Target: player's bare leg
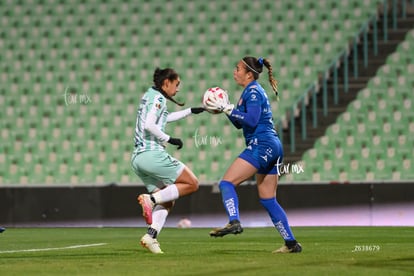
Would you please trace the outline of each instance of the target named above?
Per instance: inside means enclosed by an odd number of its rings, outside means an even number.
[[[185,166],[184,169],[175,182],[175,187],[176,185],[180,197],[191,194],[197,191],[199,187],[199,183],[197,178],[194,174],[189,168]]]
[[[138,196],[138,202],[142,207],[143,213],[146,223],[150,225],[152,222],[152,211],[155,205],[164,203],[176,200],[180,197],[191,194],[198,190],[199,185],[198,180],[194,174],[189,168],[185,166],[183,170],[176,180],[174,184],[169,185],[151,194],[142,194]]]

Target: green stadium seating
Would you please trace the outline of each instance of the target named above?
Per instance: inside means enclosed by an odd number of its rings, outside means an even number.
[[[0,25],[0,94],[0,115],[2,119],[2,137],[9,151],[0,160],[6,166],[0,177],[0,184],[58,184],[71,185],[139,182],[130,169],[128,155],[131,150],[137,105],[142,94],[152,83],[152,73],[156,66],[177,68],[183,82],[178,98],[186,102],[186,106],[200,105],[201,95],[209,86],[221,86],[229,91],[234,102],[242,91],[232,80],[232,70],[238,59],[246,55],[263,56],[272,60],[275,75],[279,82],[280,102],[273,104],[275,118],[284,118],[286,112],[309,85],[315,81],[319,73],[346,45],[349,39],[376,10],[377,1],[345,1],[324,0],[316,1],[205,1],[199,0],[182,3],[155,1],[136,2],[132,1],[105,2],[73,0],[69,1],[9,1],[2,7]],[[221,177],[226,167],[245,146],[240,133],[231,126],[224,116],[202,114],[168,126],[168,131],[185,139],[185,150],[173,153],[194,170],[201,180],[215,182]],[[195,149],[194,136],[196,128],[210,139],[221,138],[222,145],[205,145]],[[11,150],[25,144],[32,150],[30,156],[33,163],[31,169],[23,167],[18,154],[26,149]],[[412,118],[410,94],[404,100]],[[412,133],[400,128],[396,130],[406,137]],[[400,53],[399,59],[412,59],[409,54]],[[272,90],[263,76],[261,81],[267,90]],[[388,111],[394,107],[391,101],[384,106]],[[403,85],[414,81],[408,74]],[[84,103],[86,94],[92,101]],[[180,109],[171,104],[170,111]],[[198,162],[198,158],[205,158],[206,162]],[[413,34],[407,42],[413,43]]]
[[[333,125],[326,130],[325,135],[316,141],[314,148],[306,152],[303,156],[303,161],[308,167],[304,171],[310,171],[301,176],[295,175],[289,175],[282,181],[292,181],[308,179],[323,181],[370,181],[374,180],[383,181],[410,180],[414,179],[412,160],[414,153],[414,124],[412,107],[413,83],[407,82],[411,77],[412,60],[403,57],[412,56],[411,50],[406,43],[412,39],[414,31],[407,33],[406,40],[398,46],[396,52],[389,56],[385,65],[378,70],[376,76],[371,79],[366,87],[359,92],[356,99],[349,105],[347,111],[342,114]],[[312,174],[315,169],[315,164],[319,164],[319,171],[325,169],[324,160],[333,160],[333,165],[338,172],[336,175],[319,173],[321,175],[315,178]],[[319,159],[324,154],[328,157],[323,160]],[[340,157],[339,152],[344,155],[344,159]]]

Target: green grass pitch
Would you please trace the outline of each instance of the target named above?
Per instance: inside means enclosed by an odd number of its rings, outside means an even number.
[[[0,275],[221,275],[389,275],[414,275],[414,228],[410,227],[294,227],[293,231],[303,247],[303,252],[299,254],[271,254],[273,250],[280,247],[283,243],[274,228],[246,228],[242,235],[211,238],[208,234],[210,229],[200,228],[185,229],[167,228],[162,231],[159,241],[165,254],[155,256],[139,245],[139,239],[145,232],[145,228],[9,228],[0,235]]]

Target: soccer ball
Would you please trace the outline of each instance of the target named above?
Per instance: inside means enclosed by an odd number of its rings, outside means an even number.
[[[223,89],[219,87],[212,87],[205,91],[202,99],[202,103],[204,108],[209,112],[215,114],[221,113],[221,111],[219,110],[213,110],[207,106],[207,102],[209,98],[215,98],[227,103],[228,101],[228,96],[227,92]]]
[[[178,228],[190,228],[192,224],[191,222],[192,221],[187,218],[184,218],[180,220],[177,225]]]

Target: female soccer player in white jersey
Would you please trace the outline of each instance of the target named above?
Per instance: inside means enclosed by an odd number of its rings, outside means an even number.
[[[188,195],[198,190],[198,180],[192,171],[181,162],[167,153],[165,149],[167,143],[177,146],[177,149],[181,149],[183,145],[181,139],[172,137],[164,132],[166,123],[181,119],[191,114],[197,114],[203,112],[204,108],[199,107],[189,108],[176,112],[168,113],[166,104],[167,99],[181,106],[184,104],[176,102],[173,98],[179,90],[180,77],[172,68],[161,69],[157,68],[154,73],[153,78],[154,85],[146,91],[141,100],[138,110],[134,137],[135,147],[131,159],[131,163],[134,170],[144,183],[149,193],[139,195],[137,199],[143,210],[143,216],[149,226],[147,232],[141,239],[141,245],[154,253],[163,253],[157,240],[157,236],[163,227],[169,212],[173,206],[175,200],[183,196]]]
[[[272,75],[272,66],[267,59],[251,57],[245,57],[238,62],[233,74],[235,80],[244,90],[236,106],[213,99],[209,102],[211,109],[219,109],[226,113],[229,119],[237,129],[242,128],[245,139],[246,148],[227,170],[219,184],[223,202],[230,222],[225,227],[212,230],[209,235],[216,237],[221,237],[228,234],[238,234],[243,232],[240,222],[239,213],[238,198],[235,187],[255,175],[260,202],[267,211],[274,225],[284,240],[286,244],[273,253],[296,253],[302,251],[302,247],[295,239],[288,222],[287,217],[283,209],[276,200],[276,194],[278,178],[278,169],[277,164],[283,160],[283,148],[274,127],[271,108],[266,92],[257,81],[264,65],[268,70],[269,81],[277,97],[277,82]]]

